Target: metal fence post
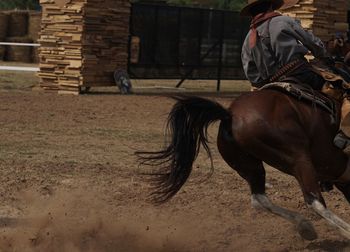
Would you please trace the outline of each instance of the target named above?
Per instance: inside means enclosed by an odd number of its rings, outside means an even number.
[[[219,54],[217,74],[217,91],[220,91],[221,80],[222,66],[223,49],[224,33],[225,16],[225,12],[221,12],[221,24],[219,38]]]

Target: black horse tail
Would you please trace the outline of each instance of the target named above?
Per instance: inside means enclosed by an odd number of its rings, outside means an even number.
[[[157,166],[160,168],[158,173],[152,173],[155,190],[152,194],[154,202],[162,203],[168,200],[176,194],[184,184],[188,178],[192,170],[193,163],[198,155],[201,145],[203,146],[213,164],[211,153],[208,144],[208,137],[207,130],[210,124],[218,120],[231,122],[231,113],[218,103],[199,97],[186,97],[175,96],[176,103],[169,114],[167,122],[167,135],[170,141],[164,149],[156,152],[137,152],[141,165]]]

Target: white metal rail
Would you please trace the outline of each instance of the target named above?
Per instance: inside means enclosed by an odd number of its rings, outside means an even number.
[[[7,42],[0,42],[0,45],[21,46],[26,46],[35,47],[39,47],[40,45],[41,44],[33,43],[23,43]]]
[[[39,70],[39,68],[37,67],[29,67],[11,66],[0,66],[0,72],[1,70],[14,71],[21,71],[38,72]],[[0,46],[23,46],[36,47],[40,47],[40,44],[36,43],[23,43],[5,42],[0,42]]]
[[[38,72],[40,69],[37,67],[24,67],[8,66],[0,66],[0,70],[15,71],[23,71],[34,72]]]

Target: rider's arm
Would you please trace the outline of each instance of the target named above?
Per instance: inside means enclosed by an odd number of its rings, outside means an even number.
[[[259,72],[256,65],[254,61],[251,53],[251,49],[249,47],[249,43],[247,39],[246,40],[243,45],[242,49],[241,58],[244,71],[245,74],[247,78],[253,85],[254,86],[256,86],[256,84],[261,82],[262,80],[260,76]]]
[[[301,25],[300,22],[295,20],[291,18],[290,17],[287,21],[290,27],[286,26],[282,31],[283,32],[288,33],[294,37],[307,48],[310,50],[314,57],[319,58],[326,57],[327,52],[323,43],[319,38],[315,36],[310,32],[306,31]]]

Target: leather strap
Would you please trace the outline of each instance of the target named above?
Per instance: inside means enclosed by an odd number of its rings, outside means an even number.
[[[304,60],[300,59],[296,59],[285,65],[280,69],[271,77],[269,78],[269,82],[273,82],[281,79],[281,77],[285,76],[294,71],[300,67],[308,63]]]

